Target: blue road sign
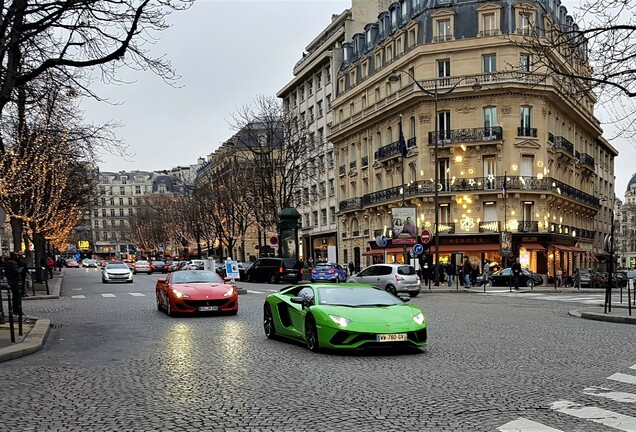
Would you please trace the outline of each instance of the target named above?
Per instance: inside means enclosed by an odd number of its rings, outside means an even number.
[[[78,253],[77,253],[73,256],[77,259],[78,259],[82,256]]]
[[[160,242],[162,243],[158,243],[158,249],[163,250],[165,246],[164,243]]]
[[[415,254],[419,254],[423,253],[423,246],[420,244],[415,244],[412,249],[413,253]]]
[[[385,248],[387,245],[387,239],[385,236],[381,235],[377,237],[376,238],[376,244],[380,247]]]

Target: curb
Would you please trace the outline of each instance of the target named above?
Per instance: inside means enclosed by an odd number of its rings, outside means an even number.
[[[25,336],[23,341],[4,348],[0,348],[0,362],[2,362],[14,359],[34,353],[41,350],[48,337],[50,329],[50,319],[43,319],[31,318],[36,319],[36,323],[29,333]]]
[[[39,295],[24,297],[21,299],[24,301],[38,300],[49,299],[59,299],[61,290],[61,287],[64,276],[63,274],[60,274],[59,277],[55,278],[53,283],[50,287],[51,295],[42,294],[44,295]]]
[[[580,313],[581,318],[586,319],[593,320],[610,322],[628,324],[636,324],[636,316],[621,316],[605,314],[604,313],[588,312],[584,311]]]

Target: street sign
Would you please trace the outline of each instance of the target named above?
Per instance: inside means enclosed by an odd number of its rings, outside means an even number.
[[[278,237],[274,236],[272,236],[269,240],[271,245],[276,246],[278,243]]]
[[[78,259],[82,256],[78,253],[77,253],[73,256],[77,259]]]
[[[376,243],[379,247],[384,248],[386,248],[387,244],[387,239],[385,236],[381,235],[377,237],[376,238]]]
[[[165,244],[161,242],[159,244],[158,242],[158,246],[157,244],[159,250],[164,250],[165,246]]]
[[[237,261],[233,261],[227,260],[225,262],[226,277],[228,277],[232,279],[239,279],[240,277],[238,265]]]
[[[415,254],[422,254],[424,249],[422,245],[420,244],[415,244],[412,249],[412,252]]]
[[[424,229],[421,234],[421,239],[424,244],[428,244],[431,241],[432,235],[431,231],[427,229]]]

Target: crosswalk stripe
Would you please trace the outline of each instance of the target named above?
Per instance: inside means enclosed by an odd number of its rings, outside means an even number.
[[[268,289],[265,291],[272,292],[276,292],[279,290],[272,289]]]
[[[105,298],[111,298],[116,297],[116,295],[111,293],[102,293],[101,296]]]
[[[615,392],[603,387],[588,387],[583,390],[583,393],[594,396],[598,396],[610,399],[619,402],[623,402],[632,403],[636,402],[636,394],[629,393],[623,392]]]
[[[496,429],[501,432],[563,432],[562,430],[553,428],[531,420],[521,417],[513,421],[507,423]]]
[[[263,292],[251,290],[245,290],[249,293],[256,294],[264,294]]]
[[[636,376],[632,375],[624,374],[620,373],[616,373],[606,378],[612,380],[626,383],[631,384],[636,384]]]
[[[592,407],[585,407],[570,401],[563,400],[552,403],[550,409],[579,418],[591,421],[626,432],[636,432],[636,418],[600,408]]]
[[[636,364],[629,367],[631,369],[636,369]]]
[[[72,288],[73,291],[79,291],[83,290],[83,288]]]
[[[72,296],[71,297],[71,298],[76,299],[84,299],[87,297],[84,295],[74,295]]]
[[[132,293],[128,293],[132,296],[139,297],[144,296],[146,295],[142,293],[130,292]]]

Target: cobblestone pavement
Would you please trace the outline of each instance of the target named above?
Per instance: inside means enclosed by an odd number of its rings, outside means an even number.
[[[103,285],[93,269],[72,269],[66,273],[61,299],[28,302],[26,314],[51,319],[53,328],[44,349],[35,354],[0,364],[0,430],[5,431],[396,431],[605,431],[614,430],[635,431],[636,413],[636,351],[633,326],[577,319],[566,313],[574,306],[565,302],[541,302],[521,297],[446,294],[431,294],[413,299],[429,316],[429,347],[426,352],[405,351],[313,354],[300,344],[266,340],[262,328],[262,303],[271,285],[243,284],[250,292],[240,297],[239,315],[170,318],[155,309],[154,284],[159,275],[137,275],[134,284]]]

